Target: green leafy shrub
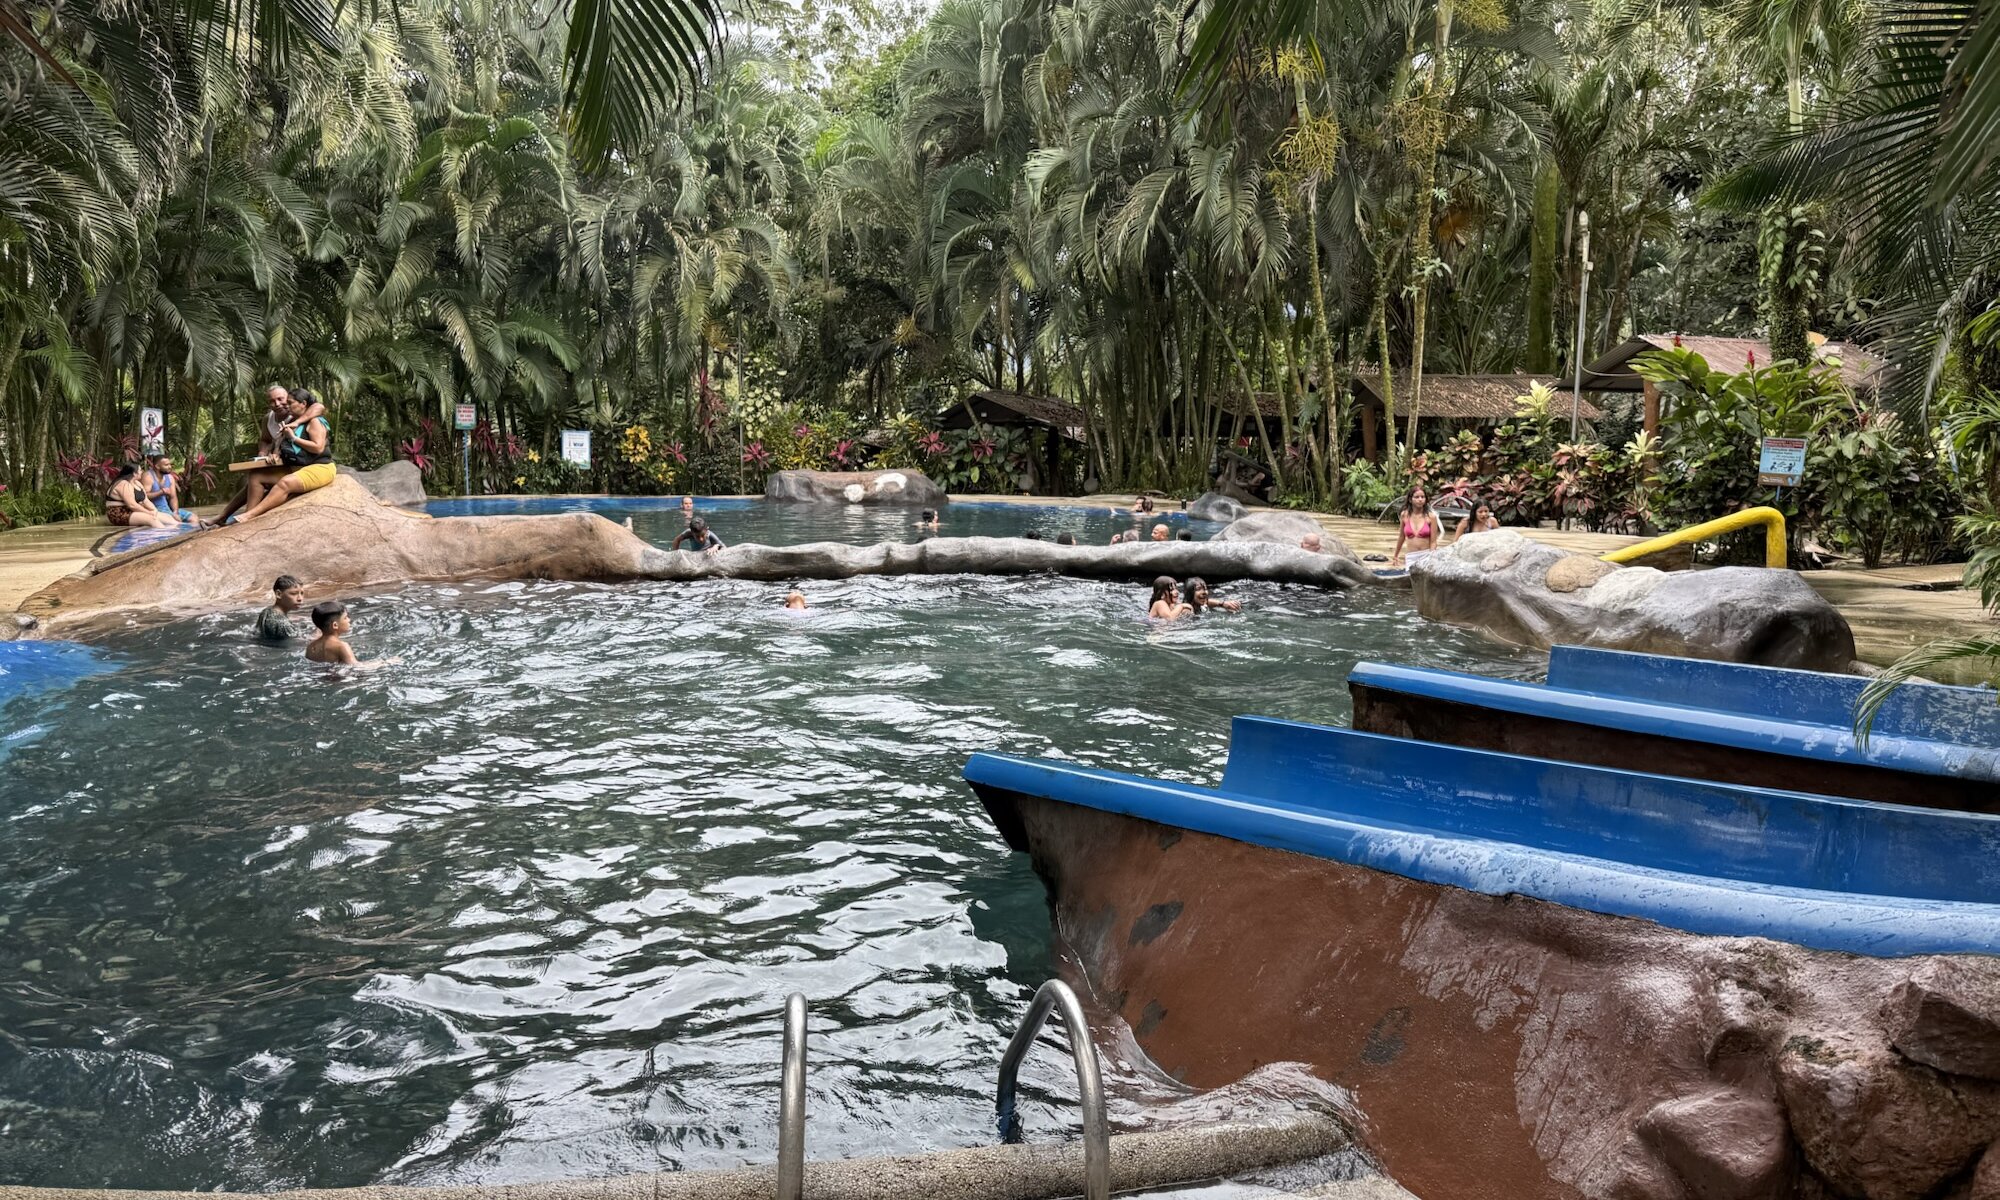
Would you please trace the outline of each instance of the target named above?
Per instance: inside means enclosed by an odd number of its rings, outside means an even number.
[[[25,493],[0,489],[0,526],[35,525],[67,520],[92,518],[102,515],[103,501],[71,483],[55,483]]]

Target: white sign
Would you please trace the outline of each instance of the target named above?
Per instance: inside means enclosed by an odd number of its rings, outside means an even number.
[[[476,413],[475,406],[471,404],[460,404],[455,407],[455,426],[457,430],[468,431],[474,428],[476,421]]]
[[[157,455],[164,452],[164,416],[161,409],[148,407],[140,410],[140,437],[142,453],[149,455]]]
[[[1763,438],[1761,444],[1758,486],[1795,487],[1801,482],[1805,464],[1807,441],[1803,438]]]
[[[564,430],[561,434],[561,456],[563,461],[587,468],[591,465],[591,433],[587,430]]]

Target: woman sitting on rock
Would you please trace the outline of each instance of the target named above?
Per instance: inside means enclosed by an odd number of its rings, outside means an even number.
[[[1190,577],[1184,585],[1182,595],[1185,607],[1197,615],[1207,610],[1218,609],[1230,612],[1238,612],[1242,609],[1239,601],[1213,597],[1204,579],[1200,577]]]
[[[1154,581],[1148,617],[1164,621],[1173,621],[1192,614],[1194,610],[1179,600],[1177,581],[1170,576],[1159,576]]]
[[[277,451],[280,462],[289,471],[252,500],[248,509],[227,523],[252,519],[296,496],[327,486],[335,478],[336,470],[331,451],[330,425],[324,417],[308,415],[318,400],[308,388],[291,390],[286,400],[289,418],[280,428]]]
[[[1407,562],[1437,547],[1441,531],[1441,520],[1429,505],[1427,493],[1422,484],[1412,488],[1399,515],[1399,537],[1390,561],[1391,566],[1403,566]]]
[[[114,526],[175,528],[182,524],[179,520],[157,510],[146,500],[137,467],[129,463],[122,466],[116,474],[107,494],[105,508],[107,521]]]

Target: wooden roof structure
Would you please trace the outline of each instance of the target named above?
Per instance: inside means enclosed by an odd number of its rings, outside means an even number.
[[[1446,375],[1425,373],[1418,420],[1497,422],[1511,420],[1517,415],[1518,399],[1539,382],[1559,391],[1559,403],[1550,406],[1566,419],[1572,406],[1569,391],[1555,376],[1519,374]],[[1357,375],[1352,382],[1357,400],[1380,411],[1383,407],[1380,376],[1378,372]],[[1411,376],[1407,370],[1396,371],[1393,380],[1401,420],[1406,418]],[[1583,420],[1595,421],[1603,414],[1587,397],[1582,401],[1579,414]]]
[[[952,403],[937,415],[937,426],[942,429],[963,429],[971,427],[975,417],[980,424],[997,427],[1034,427],[1050,429],[1071,440],[1081,442],[1084,437],[1085,413],[1081,407],[1058,399],[993,389],[979,389],[962,401]]]
[[[1632,360],[1644,353],[1677,347],[1700,354],[1712,370],[1734,373],[1746,370],[1753,358],[1758,366],[1768,365],[1773,359],[1769,343],[1765,339],[1671,334],[1643,334],[1632,337],[1585,366],[1582,386],[1590,391],[1643,392],[1645,383],[1631,368]],[[1816,360],[1836,363],[1841,382],[1857,390],[1877,390],[1886,378],[1886,360],[1849,342],[1823,341],[1813,348]]]

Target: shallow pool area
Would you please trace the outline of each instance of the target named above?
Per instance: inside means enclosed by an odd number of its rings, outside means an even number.
[[[364,659],[401,658],[375,671],[320,668],[250,639],[251,611],[114,634],[88,652],[91,662],[0,703],[0,1012],[0,1182],[76,1186],[223,1188],[544,1180],[772,1160],[780,1005],[795,990],[812,1001],[809,1151],[814,1158],[989,1143],[994,1067],[1035,986],[1055,973],[1044,885],[1003,845],[958,774],[970,751],[998,749],[1214,783],[1236,713],[1344,722],[1346,668],[1362,658],[1534,677],[1545,658],[1418,620],[1404,595],[1251,584],[1226,588],[1247,610],[1161,628],[1143,621],[1141,588],[1060,578],[906,577],[809,584],[810,612],[782,611],[783,585],[754,583],[419,585],[354,601],[355,645]],[[1073,1127],[1067,1064],[1039,1053],[1023,1075],[1030,1137]],[[705,507],[724,538],[754,540],[756,508]],[[1167,1084],[1113,1066],[1112,1090],[1126,1101]],[[861,510],[853,540],[877,540],[899,510]],[[944,532],[981,532],[973,506],[952,506]],[[26,660],[0,644],[0,669]]]

